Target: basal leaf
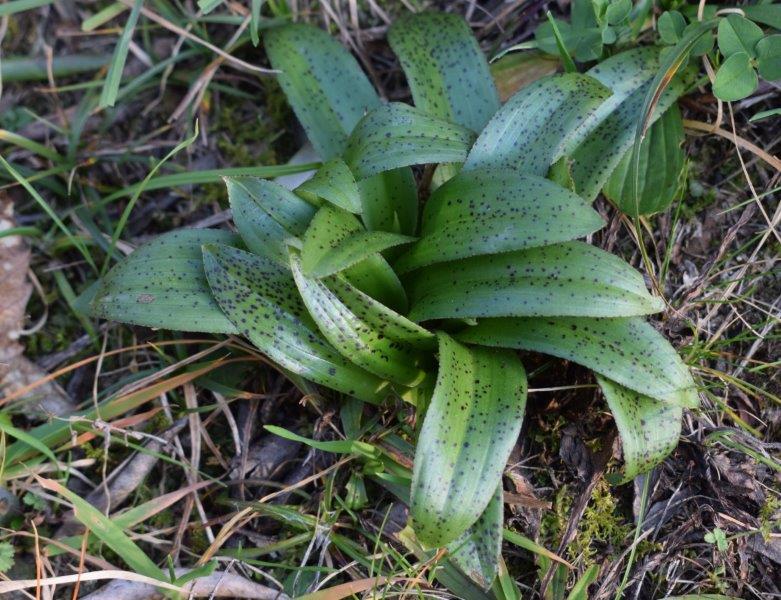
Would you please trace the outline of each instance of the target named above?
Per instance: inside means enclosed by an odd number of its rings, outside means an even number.
[[[677,445],[681,430],[682,408],[641,394],[618,384],[604,377],[597,375],[597,380],[604,394],[618,429],[622,444],[624,463],[624,467],[621,474],[612,478],[615,483],[630,481],[639,474],[648,471],[665,458]]]
[[[296,193],[305,197],[321,198],[338,207],[353,213],[360,214],[362,210],[360,193],[352,173],[347,165],[340,158],[334,158],[324,163],[315,173],[313,177],[304,182],[296,189]]]
[[[204,265],[209,284],[216,300],[227,317],[235,324],[236,328],[264,353],[284,368],[313,381],[368,402],[379,402],[388,394],[384,381],[361,369],[342,356],[319,334],[299,296],[290,272],[266,258],[223,245],[208,245],[203,248]]]
[[[632,150],[628,151],[621,160],[605,186],[603,193],[624,212],[632,216],[644,215],[664,211],[672,202],[681,188],[685,156],[682,147],[684,136],[683,124],[677,104],[673,104],[658,121],[653,124],[640,146],[638,190],[640,194],[635,195],[634,184],[630,177],[633,172],[631,168]]]
[[[355,127],[345,150],[344,159],[358,178],[365,178],[378,173],[409,165],[446,162],[463,162],[474,139],[474,134],[463,126],[435,117],[402,103],[389,103],[369,112]]]
[[[397,20],[390,29],[388,39],[393,50],[399,58],[409,84],[416,107],[427,113],[464,126],[476,132],[480,132],[499,107],[498,95],[485,58],[467,23],[460,16],[453,14],[428,12],[407,15]]]
[[[417,184],[410,168],[406,167],[383,172],[371,177],[358,181],[362,207],[362,219],[367,229],[393,232],[409,235],[414,235],[417,227],[418,213],[418,203]]]
[[[597,116],[600,123],[571,154],[572,164],[572,175],[578,194],[588,201],[592,201],[602,188],[622,158],[632,147],[635,137],[637,124],[642,118],[646,95],[659,68],[658,50],[654,48],[644,48],[621,52],[591,69],[588,73],[613,90],[613,95],[598,110]],[[688,75],[675,76],[659,100],[653,119],[661,115],[688,87]]]
[[[435,389],[420,432],[414,462],[411,498],[411,514],[416,535],[424,543],[430,546],[442,546],[454,541],[478,520],[495,493],[507,460],[519,434],[526,400],[526,375],[515,352],[465,346],[440,333],[439,370]]]
[[[288,24],[265,30],[264,42],[266,51],[273,67],[281,71],[277,79],[318,154],[326,160],[339,156],[344,150],[347,138],[363,115],[380,104],[377,94],[352,55],[324,31],[316,27],[303,24]]]
[[[375,254],[393,247],[408,244],[416,240],[416,238],[383,231],[357,231],[344,238],[320,256],[317,261],[306,274],[313,277],[324,277],[344,270],[366,259]]]
[[[486,508],[474,524],[461,536],[447,546],[449,559],[465,574],[482,588],[488,590],[491,586],[497,574],[501,552],[501,548],[503,524],[503,489],[500,483]]]
[[[248,249],[254,253],[268,258],[281,265],[287,265],[287,243],[289,239],[302,236],[306,230],[315,213],[316,208],[279,184],[258,178],[243,177],[225,179],[234,222]]]
[[[363,314],[354,312],[328,286],[333,278],[321,280],[308,277],[302,272],[300,259],[295,251],[291,251],[291,268],[295,281],[304,303],[324,337],[343,355],[353,363],[382,378],[401,385],[410,386],[421,381],[424,375],[419,365],[421,358],[410,346],[388,336],[388,331],[369,322],[365,317],[366,310],[375,310],[377,319],[381,320],[389,311],[384,314],[377,311],[377,303],[353,289],[353,299],[362,304]],[[350,289],[342,286],[343,292]]]
[[[338,262],[340,254],[339,249],[345,244],[349,246],[349,239],[365,232],[357,218],[350,213],[329,205],[325,205],[319,209],[304,236],[301,254],[302,271],[307,274],[313,274],[323,262],[328,266],[328,262],[334,257]],[[376,252],[348,267],[344,273],[345,277],[358,288],[374,298],[398,310],[405,311],[407,306],[406,295],[396,274],[384,258]]]
[[[542,352],[581,364],[606,377],[633,390],[674,405],[694,408],[699,402],[695,385],[689,370],[666,339],[642,318],[610,318],[558,317],[554,318],[499,318],[482,320],[457,335],[458,339],[470,343]]]
[[[575,73],[567,73],[543,78],[521,89],[497,112],[477,139],[465,163],[464,170],[472,170],[490,167],[502,167],[533,175],[545,175],[549,167],[564,154],[573,141],[582,137],[581,128],[589,122],[596,109],[611,94],[608,89],[592,77]]]
[[[215,333],[236,333],[236,328],[225,316],[213,298],[204,274],[201,251],[201,245],[205,243],[240,244],[239,237],[225,231],[199,229],[174,231],[163,235],[140,247],[108,272],[100,283],[90,306],[92,316],[138,325],[185,331],[197,331]]]
[[[413,273],[406,288],[410,296],[411,307],[409,317],[417,322],[432,319],[513,316],[590,316],[594,317],[643,315],[663,310],[664,302],[648,294],[642,275],[618,257],[585,243],[576,241],[508,253],[476,257],[430,266]]]
[[[511,169],[481,169],[470,171],[463,171],[440,187],[433,193],[426,204],[422,223],[421,238],[395,264],[397,272],[405,272],[430,264],[478,255],[504,252],[552,244],[588,235],[603,226],[602,218],[579,197],[549,180],[537,176],[520,174]]]

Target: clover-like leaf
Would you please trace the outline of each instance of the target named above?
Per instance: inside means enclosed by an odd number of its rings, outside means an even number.
[[[431,546],[442,546],[454,541],[478,520],[494,496],[507,460],[520,430],[526,399],[526,376],[520,361],[514,352],[461,345],[445,334],[440,334],[439,369],[435,389],[421,429],[415,455],[411,496],[411,514],[416,535],[424,543]]]
[[[751,21],[740,15],[736,14],[730,14],[719,21],[717,37],[719,49],[726,58],[741,52],[748,54],[752,58],[756,57],[756,45],[763,38],[764,34],[761,28]]]
[[[674,349],[664,337],[641,318],[609,318],[558,317],[554,318],[505,318],[483,319],[458,334],[456,338],[468,343],[541,352],[576,362],[633,390],[674,405],[689,407],[697,406],[699,401],[691,374]]]
[[[758,85],[758,78],[756,72],[751,64],[749,55],[744,52],[737,52],[728,57],[718,69],[713,85],[713,92],[720,99],[726,101],[736,101],[745,98],[753,93]]]
[[[781,79],[781,34],[773,34],[764,38],[757,43],[756,48],[758,59],[758,70],[760,75],[767,81],[775,81]]]
[[[508,253],[476,257],[430,266],[413,273],[407,286],[411,304],[409,317],[417,321],[433,319],[515,316],[632,316],[658,312],[664,308],[664,302],[648,294],[642,275],[618,257],[583,242],[568,242],[554,245]]]

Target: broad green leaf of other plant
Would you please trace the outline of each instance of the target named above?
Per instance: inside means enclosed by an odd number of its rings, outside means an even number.
[[[507,459],[520,431],[527,391],[525,372],[516,354],[511,351],[465,346],[440,333],[439,368],[435,389],[420,432],[414,462],[411,499],[411,514],[417,539],[430,546],[442,546],[454,541],[480,518],[496,491]]]
[[[625,213],[634,216],[651,214],[663,211],[672,203],[681,188],[685,157],[682,147],[684,140],[683,122],[677,104],[673,104],[658,121],[653,124],[640,146],[638,178],[638,194],[635,193],[634,184],[630,177],[633,173],[631,168],[632,150],[626,153],[610,177],[602,192]]]

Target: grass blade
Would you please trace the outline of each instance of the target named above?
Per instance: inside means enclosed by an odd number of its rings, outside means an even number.
[[[119,88],[123,70],[126,62],[130,44],[140,13],[143,2],[143,0],[136,0],[132,8],[122,33],[115,49],[109,68],[99,102],[99,106],[103,108],[114,106]]]

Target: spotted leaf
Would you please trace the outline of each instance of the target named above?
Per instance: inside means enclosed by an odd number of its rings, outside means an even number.
[[[278,80],[289,102],[318,154],[326,160],[342,155],[348,136],[366,112],[380,105],[380,101],[373,87],[350,53],[320,28],[304,24],[287,24],[266,30],[264,37],[265,48],[272,66],[280,71]]]
[[[410,168],[405,167],[383,172],[377,175],[357,181],[361,197],[362,213],[361,218],[367,229],[394,232],[413,236],[417,230],[418,206],[417,184]]]
[[[281,265],[287,265],[287,240],[303,235],[315,213],[316,208],[277,183],[257,178],[243,177],[225,179],[234,222],[248,249],[259,255],[267,257]]]
[[[399,58],[409,84],[416,107],[427,113],[464,126],[476,132],[480,132],[499,107],[498,95],[485,58],[469,27],[461,17],[454,14],[428,12],[407,15],[397,20],[390,29],[388,37],[391,47]]]
[[[604,377],[597,375],[597,380],[602,390],[617,426],[622,445],[624,465],[621,474],[612,474],[611,480],[616,483],[629,481],[639,474],[648,471],[664,459],[677,445],[681,430],[682,408],[641,394],[618,384]]]
[[[350,245],[349,239],[366,233],[356,216],[335,207],[326,205],[319,209],[304,237],[301,255],[302,271],[308,275],[314,274],[323,262],[327,266],[332,259],[339,260],[340,249]],[[396,274],[384,258],[379,253],[375,252],[347,267],[344,273],[345,277],[358,288],[374,298],[398,310],[405,311],[407,306],[406,295]],[[342,258],[347,258],[346,254],[341,254]]]
[[[352,133],[343,158],[358,178],[365,178],[381,172],[410,165],[445,162],[460,162],[464,160],[474,139],[474,134],[463,126],[432,116],[410,106],[400,103],[391,103],[373,110],[358,123]]]
[[[642,275],[619,258],[586,243],[576,241],[502,254],[479,256],[452,262],[436,264],[414,272],[405,286],[410,296],[411,307],[409,317],[416,321],[433,319],[514,316],[632,316],[658,312],[664,308],[664,302],[648,294]]]
[[[593,68],[587,73],[614,91],[604,106],[598,109],[597,116],[602,118],[599,124],[570,154],[572,161],[571,173],[577,193],[588,201],[593,201],[634,141],[637,123],[643,116],[643,108],[646,96],[659,69],[658,49],[654,48],[643,48],[623,52],[612,57]],[[661,96],[653,117],[657,118],[689,87],[689,72],[675,77]]]
[[[503,521],[503,489],[500,483],[486,508],[474,524],[463,534],[447,546],[449,560],[473,581],[486,590],[490,588],[497,574],[501,552]]]
[[[411,513],[416,536],[428,546],[442,546],[453,542],[478,520],[495,494],[506,462],[519,434],[526,400],[526,375],[515,352],[464,346],[445,334],[439,334],[439,368],[436,385],[422,425],[415,454],[411,495]]]
[[[295,251],[291,251],[291,269],[299,292],[304,303],[324,337],[343,355],[353,363],[382,378],[401,385],[411,386],[421,381],[424,375],[420,365],[422,357],[410,345],[389,336],[393,322],[397,323],[404,318],[387,309],[381,310],[381,305],[343,281],[339,291],[350,294],[358,311],[353,311],[327,284],[338,283],[334,277],[322,280],[307,277],[302,271],[300,259]],[[365,315],[369,311],[373,312],[373,322]],[[410,329],[416,326],[410,322]]]
[[[458,339],[470,343],[541,352],[576,362],[633,390],[673,405],[691,407],[698,405],[697,391],[690,372],[668,341],[650,325],[640,318],[610,318],[559,317],[555,318],[499,318],[482,320],[457,335]]]
[[[394,264],[398,272],[405,272],[430,264],[485,254],[491,254],[547,245],[588,235],[603,226],[602,218],[577,195],[542,177],[520,174],[510,169],[481,169],[460,173],[436,190],[426,203],[422,223],[421,238]]]
[[[353,213],[360,214],[362,210],[360,193],[352,173],[345,163],[339,158],[335,158],[324,163],[315,173],[312,177],[303,183],[296,189],[296,193],[308,199],[314,199],[321,198],[338,207]]]
[[[592,77],[575,73],[547,76],[526,86],[510,98],[507,102],[494,116],[479,136],[471,150],[464,166],[464,171],[492,167],[502,167],[533,175],[544,176],[552,164],[572,147],[574,143],[585,135],[585,126],[591,124],[596,110],[610,94],[610,90]]]
[[[227,318],[234,324],[237,330],[280,366],[314,382],[369,402],[380,402],[388,393],[385,382],[355,365],[341,355],[319,334],[300,297],[289,271],[266,258],[223,245],[204,245],[203,252],[205,272],[214,297]]]
[[[101,281],[90,306],[91,312],[94,316],[137,325],[185,331],[197,331],[215,333],[235,333],[236,329],[230,320],[226,318],[213,298],[204,273],[200,246],[205,243],[240,244],[239,237],[224,230],[178,230],[165,234],[140,247],[112,269]]]

